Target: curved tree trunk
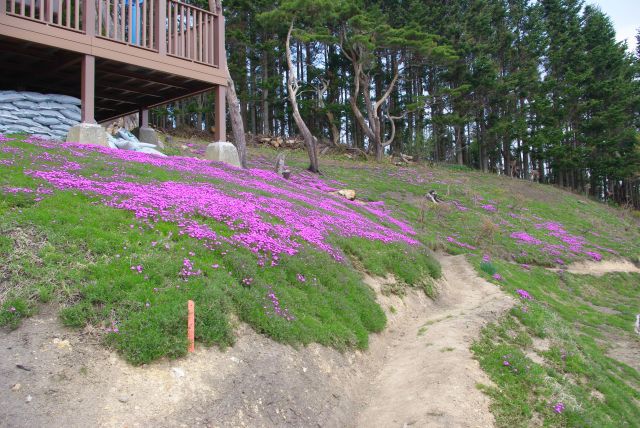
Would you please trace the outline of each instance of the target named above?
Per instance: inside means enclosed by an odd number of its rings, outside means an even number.
[[[297,94],[299,90],[296,71],[293,66],[291,58],[290,40],[293,29],[293,21],[289,29],[286,40],[286,53],[288,69],[289,70],[287,84],[289,99],[292,107],[294,120],[303,138],[308,154],[310,162],[309,171],[315,173],[319,173],[319,165],[317,147],[317,139],[311,133],[308,127],[304,121],[300,113],[297,101]]]

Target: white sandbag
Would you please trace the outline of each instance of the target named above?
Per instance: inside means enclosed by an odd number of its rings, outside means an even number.
[[[22,101],[26,98],[21,94],[14,91],[0,91],[0,103],[10,103],[18,101]]]
[[[40,111],[40,114],[41,116],[58,118],[64,118],[64,117],[59,111],[55,110],[44,110],[44,109]]]
[[[3,112],[0,112],[0,123],[6,123],[4,124],[11,123],[15,123],[19,122],[20,119],[13,114],[8,112],[7,113]]]
[[[37,106],[41,109],[54,110],[61,110],[62,108],[61,104],[56,102],[48,101],[44,101],[46,102],[40,102]]]
[[[79,110],[77,111],[65,108],[56,112],[68,119],[75,120],[73,121],[80,122],[81,120],[81,114]]]
[[[34,92],[20,92],[26,100],[36,102],[41,102],[48,101],[49,97],[43,94]]]
[[[57,125],[51,125],[49,129],[62,131],[68,132],[68,131],[70,128],[70,126],[65,124],[55,124]]]
[[[117,132],[117,136],[124,139],[135,143],[138,144],[140,143],[138,139],[130,132],[124,128],[120,128]]]
[[[24,109],[35,110],[40,108],[38,103],[36,103],[31,101],[23,100],[21,101],[17,101],[13,102],[13,105],[21,109]]]
[[[61,105],[62,109],[67,110],[71,110],[80,113],[81,110],[79,105],[70,104],[66,103],[61,103]]]
[[[41,116],[37,116],[33,118],[34,121],[43,125],[47,125],[48,126],[52,125],[59,124],[61,123],[59,119],[50,117]]]
[[[80,122],[79,120],[67,119],[69,118],[64,117],[59,119],[60,123],[66,124],[70,126],[74,126]]]
[[[40,115],[40,112],[35,110],[23,109],[17,109],[16,107],[16,111],[12,112],[14,115],[19,114],[20,117],[32,118]]]
[[[27,133],[29,132],[29,128],[21,125],[15,124],[10,124],[8,125],[7,126],[7,132],[18,133]]]
[[[163,153],[159,152],[160,151],[147,147],[143,147],[139,150],[136,150],[141,153],[151,154],[163,157],[167,157],[168,156]]]
[[[18,107],[14,106],[12,103],[8,102],[4,103],[0,102],[0,110],[10,111],[14,111],[19,110]]]
[[[81,105],[81,100],[77,98],[65,95],[55,94],[46,94],[47,97],[52,101],[57,103],[64,104]]]

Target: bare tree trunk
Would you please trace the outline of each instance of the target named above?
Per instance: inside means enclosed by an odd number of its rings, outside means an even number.
[[[288,75],[287,86],[294,120],[301,133],[306,146],[310,161],[309,170],[314,173],[319,173],[319,166],[317,148],[317,139],[311,133],[300,113],[297,101],[297,96],[299,89],[296,72],[293,66],[291,58],[290,40],[293,29],[293,21],[289,29],[286,40],[286,51],[287,63],[289,71]]]

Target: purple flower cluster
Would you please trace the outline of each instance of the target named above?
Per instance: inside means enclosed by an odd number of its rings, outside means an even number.
[[[495,273],[492,277],[494,277],[492,278],[498,281],[502,281],[504,279],[499,273]]]
[[[447,241],[456,245],[462,248],[465,248],[470,250],[474,250],[477,248],[473,246],[472,245],[461,242],[455,239],[454,237],[448,236],[446,239]]]
[[[522,289],[519,289],[515,292],[524,300],[533,300],[533,298],[527,291]]]
[[[482,205],[481,208],[487,211],[492,212],[497,212],[497,208],[494,205],[488,204],[484,205]]]
[[[179,275],[184,281],[188,281],[189,278],[194,276],[198,276],[202,274],[202,272],[200,269],[196,270],[194,268],[193,262],[189,259],[184,257],[183,261],[183,265]]]
[[[305,276],[299,273],[297,275],[297,280],[300,282],[304,282],[302,283],[306,282],[306,280]]]
[[[553,407],[554,412],[558,414],[564,413],[565,407],[564,403],[560,402],[557,402]]]
[[[270,171],[258,170],[241,170],[221,164],[192,158],[177,157],[163,158],[142,153],[69,143],[60,144],[36,139],[31,142],[45,148],[65,149],[70,156],[78,153],[82,156],[97,154],[105,158],[104,163],[110,164],[110,159],[150,165],[179,172],[185,180],[177,181],[140,183],[125,180],[124,168],[114,161],[112,177],[83,176],[80,163],[68,162],[63,155],[50,156],[51,163],[42,164],[34,163],[28,175],[45,181],[56,189],[77,191],[98,196],[105,205],[130,211],[150,225],[158,221],[177,222],[181,234],[200,240],[246,247],[260,256],[295,255],[305,242],[330,254],[337,260],[342,260],[342,253],[327,242],[330,233],[346,237],[357,237],[384,242],[404,242],[410,245],[418,245],[414,231],[408,224],[396,219],[379,204],[367,204],[349,201],[330,195],[328,191],[333,189],[316,176],[305,173],[287,181]],[[204,217],[225,224],[233,233],[228,237],[220,237],[204,222],[199,219]],[[221,185],[201,181],[208,179],[219,181]]]
[[[274,314],[289,321],[295,320],[295,317],[290,313],[286,307],[284,308],[282,307],[278,298],[272,288],[273,287],[267,286],[267,297],[270,303],[270,307],[268,306],[264,306],[265,309],[267,309],[267,314],[272,315]]]

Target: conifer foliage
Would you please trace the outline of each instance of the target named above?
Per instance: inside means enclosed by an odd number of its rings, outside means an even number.
[[[381,160],[385,154],[407,154],[423,160],[446,162],[562,186],[599,198],[640,208],[640,52],[633,52],[617,40],[611,20],[602,11],[579,0],[463,0],[446,2],[431,0],[343,0],[325,1],[289,0],[224,0],[229,68],[237,88],[245,128],[249,133],[287,136],[302,134],[315,144],[309,151],[311,170],[319,170],[317,148],[326,145],[367,152]],[[295,88],[296,106],[292,106],[291,87]],[[285,48],[291,26],[290,50]]]

